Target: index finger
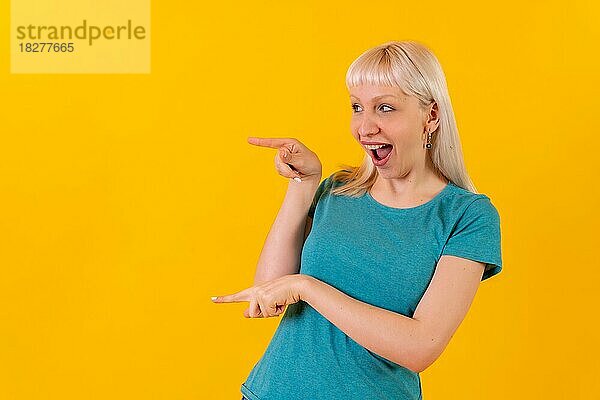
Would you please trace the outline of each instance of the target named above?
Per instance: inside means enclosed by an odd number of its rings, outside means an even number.
[[[232,294],[221,296],[216,296],[211,298],[213,302],[218,303],[242,302],[246,301],[250,301],[250,297],[249,293],[251,288],[247,288],[239,292]]]
[[[278,148],[287,144],[295,143],[295,140],[290,138],[266,138],[252,137],[248,137],[248,143],[252,144],[265,147]]]

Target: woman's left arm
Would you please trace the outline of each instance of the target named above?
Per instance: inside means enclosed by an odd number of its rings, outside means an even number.
[[[474,298],[484,271],[484,264],[456,256],[443,255],[438,262],[433,278],[415,310],[412,318],[360,301],[309,275],[301,275],[302,279],[299,296],[333,324],[362,346],[375,353],[415,372],[421,372],[433,363],[441,354],[465,316]]]

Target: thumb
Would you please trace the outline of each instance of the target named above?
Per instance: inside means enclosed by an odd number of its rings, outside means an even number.
[[[284,147],[282,147],[279,151],[280,158],[283,162],[283,163],[287,165],[295,177],[299,177],[300,172],[299,171],[297,167],[293,165],[294,160],[299,158],[288,149]],[[296,164],[298,164],[298,160],[296,160]]]
[[[293,156],[289,150],[289,149],[283,147],[279,149],[280,156],[282,160],[286,163],[290,163],[293,157]]]

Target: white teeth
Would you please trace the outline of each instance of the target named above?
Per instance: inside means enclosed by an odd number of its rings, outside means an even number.
[[[378,149],[383,147],[386,145],[365,145],[364,144],[365,148],[372,150]]]

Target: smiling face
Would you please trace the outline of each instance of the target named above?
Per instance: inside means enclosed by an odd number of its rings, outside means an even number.
[[[351,132],[353,136],[372,159],[382,177],[390,178],[406,176],[415,165],[423,165],[426,154],[423,144],[426,139],[424,132],[427,122],[427,114],[421,107],[418,99],[413,96],[407,96],[400,89],[395,87],[363,84],[349,88],[350,99],[352,107]],[[379,144],[387,144],[381,149],[375,149],[368,143]]]

